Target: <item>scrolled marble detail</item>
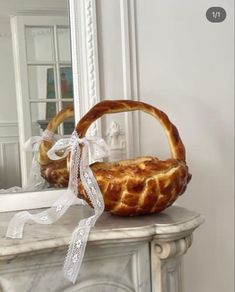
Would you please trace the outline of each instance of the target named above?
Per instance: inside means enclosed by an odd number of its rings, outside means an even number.
[[[106,135],[107,143],[109,147],[109,157],[111,161],[115,161],[125,159],[126,155],[126,143],[127,145],[126,138],[126,134],[117,121],[113,120],[111,120],[110,124],[107,130]]]
[[[191,246],[193,238],[191,233],[190,235],[184,238],[179,239],[179,240],[167,242],[161,242],[155,243],[155,246],[154,246],[157,257],[161,259],[165,259],[177,257],[184,255],[187,251],[190,246]]]
[[[125,133],[118,122],[111,120],[111,122],[106,134],[107,138],[107,142],[109,146],[110,150],[125,150],[126,146]]]
[[[94,17],[95,5],[95,1],[93,0],[86,0],[85,3],[85,13],[86,37],[87,59],[87,64],[88,72],[87,76],[88,80],[89,107],[93,107],[95,104],[99,102],[99,97],[97,83],[97,66],[96,61],[97,63],[95,50],[97,49],[96,46],[95,40],[96,36],[95,21]],[[98,122],[94,122],[91,126],[89,131],[91,136],[97,136],[98,134]]]

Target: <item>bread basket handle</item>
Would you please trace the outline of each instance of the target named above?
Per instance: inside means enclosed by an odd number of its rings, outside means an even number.
[[[171,153],[172,158],[179,160],[185,161],[185,148],[183,144],[177,129],[170,121],[168,117],[165,113],[154,107],[148,104],[142,102],[129,100],[106,100],[97,104],[88,111],[78,123],[76,127],[76,130],[80,138],[84,137],[90,125],[96,120],[102,116],[106,114],[125,112],[131,111],[140,110],[149,114],[153,116],[160,122],[164,129],[168,139],[170,145]]]
[[[68,106],[64,108],[53,117],[50,121],[47,126],[47,130],[51,131],[51,132],[55,133],[59,125],[66,120],[74,116],[74,110],[72,106]]]
[[[50,121],[47,126],[47,130],[48,130],[53,133],[55,133],[59,125],[67,119],[68,119],[74,116],[74,111],[73,107],[69,106],[64,108],[53,117]],[[44,139],[39,146],[38,161],[40,165],[46,165],[52,162],[49,158],[47,154],[48,150],[52,147],[52,143],[48,141],[44,141]]]

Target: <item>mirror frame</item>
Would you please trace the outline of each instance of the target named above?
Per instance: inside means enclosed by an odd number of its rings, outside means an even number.
[[[99,75],[98,56],[97,33],[96,8],[95,0],[69,0],[69,13],[71,37],[71,48],[72,60],[73,80],[75,119],[76,124],[83,114],[96,103],[100,101]],[[27,209],[33,209],[51,206],[61,194],[61,190],[44,190],[46,191],[34,192],[8,193],[0,195],[0,212],[13,211]],[[91,135],[100,135],[101,133],[100,121],[92,124]]]

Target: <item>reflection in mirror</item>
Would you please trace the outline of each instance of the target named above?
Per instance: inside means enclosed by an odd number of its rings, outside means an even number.
[[[32,160],[32,153],[26,153],[23,148],[24,143],[32,136],[40,136],[47,126],[49,120],[59,112],[62,108],[73,105],[73,88],[70,43],[70,34],[68,18],[68,4],[66,0],[62,1],[51,0],[44,2],[28,0],[21,4],[20,1],[0,1],[0,17],[1,29],[6,32],[0,32],[0,44],[2,49],[0,53],[0,61],[7,69],[5,73],[1,72],[0,92],[1,96],[0,103],[0,189],[6,189],[16,186],[25,187],[28,182]],[[62,136],[71,134],[74,128],[74,119],[71,118],[58,127],[57,134]],[[8,15],[17,15],[12,18]]]

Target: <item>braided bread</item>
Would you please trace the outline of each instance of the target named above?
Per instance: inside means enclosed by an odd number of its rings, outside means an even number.
[[[162,211],[173,203],[184,192],[191,177],[185,161],[185,149],[180,137],[177,128],[170,121],[165,113],[152,106],[142,102],[123,100],[117,101],[104,101],[97,104],[81,119],[77,125],[76,130],[80,138],[84,137],[91,123],[105,114],[129,111],[141,110],[150,114],[156,118],[162,125],[168,138],[172,158],[163,161],[155,157],[146,156],[134,159],[115,162],[96,162],[90,166],[103,195],[106,210],[118,215],[125,216],[148,214]],[[67,166],[70,162],[70,155],[67,157],[68,161],[64,158],[55,162],[49,159],[47,152],[52,146],[52,142],[44,141],[40,144],[38,160],[41,166],[41,174],[52,186],[59,187],[67,187],[69,178]],[[69,107],[64,109],[53,118],[48,125],[47,129],[55,133],[58,126],[64,119],[72,117],[74,114],[73,108]],[[83,198],[92,206],[79,177],[78,178],[78,191],[79,197]]]
[[[127,216],[139,215],[160,212],[169,206],[185,191],[187,184],[191,178],[185,160],[185,149],[180,137],[177,129],[170,121],[165,113],[152,106],[142,102],[125,100],[111,101],[106,100],[101,102],[96,105],[81,119],[77,125],[76,130],[80,138],[84,137],[91,123],[105,114],[141,110],[150,114],[156,118],[162,125],[168,138],[172,158],[163,161],[153,157],[142,157],[130,160],[115,162],[96,162],[90,166],[97,181],[103,195],[106,210],[118,215]],[[79,177],[78,184],[79,196],[87,201],[92,206]]]
[[[57,161],[52,160],[48,157],[47,153],[49,149],[53,146],[53,142],[46,141],[42,141],[39,148],[38,161],[41,167],[41,175],[45,180],[49,182],[51,186],[58,187],[67,187],[69,179],[69,174],[67,168],[67,161],[65,157]],[[65,120],[70,118],[74,116],[74,111],[73,107],[66,107],[61,110],[56,116],[52,118],[48,124],[47,129],[52,132],[55,133],[59,125]]]

